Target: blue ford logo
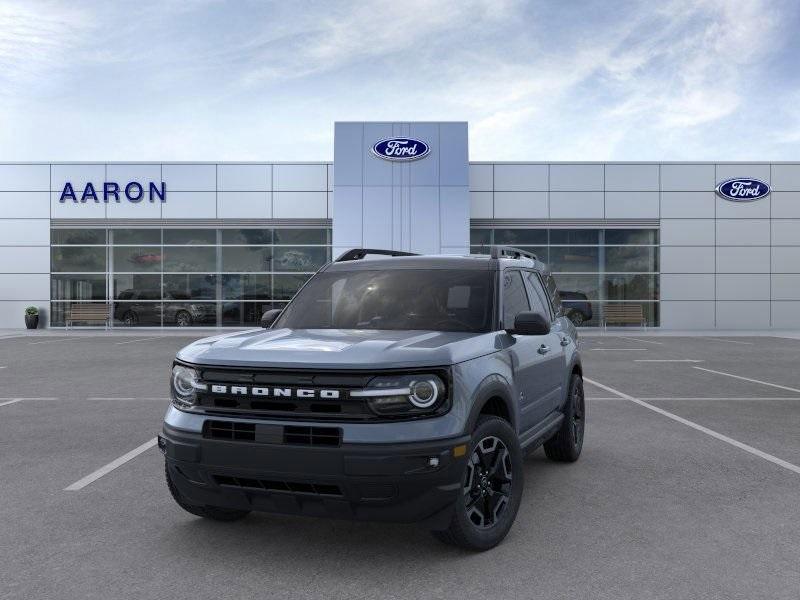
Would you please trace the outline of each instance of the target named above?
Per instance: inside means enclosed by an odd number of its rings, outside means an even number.
[[[716,190],[719,195],[729,200],[741,202],[746,201],[753,201],[764,197],[771,192],[769,184],[754,178],[735,178],[724,181],[717,186]]]
[[[383,159],[393,161],[410,161],[422,158],[428,154],[430,149],[427,143],[417,139],[405,137],[394,137],[377,141],[372,147],[372,152],[377,156]]]

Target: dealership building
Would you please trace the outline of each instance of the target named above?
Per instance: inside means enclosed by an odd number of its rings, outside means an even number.
[[[25,306],[38,306],[44,327],[65,327],[77,305],[106,307],[111,327],[252,326],[266,309],[281,307],[320,266],[350,248],[386,248],[423,253],[483,253],[490,244],[510,245],[532,251],[550,266],[569,306],[587,326],[599,325],[612,306],[639,307],[648,326],[669,329],[723,329],[800,328],[800,163],[572,162],[469,162],[466,122],[336,122],[332,162],[196,163],[0,163],[0,328],[22,328]]]

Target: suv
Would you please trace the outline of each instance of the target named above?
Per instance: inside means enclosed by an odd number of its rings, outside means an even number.
[[[261,320],[265,330],[250,330],[199,340],[180,350],[172,367],[171,401],[158,442],[166,458],[166,482],[177,504],[194,515],[227,521],[239,519],[254,511],[421,523],[444,541],[477,551],[493,547],[506,536],[515,518],[523,494],[524,454],[542,445],[549,459],[568,463],[579,459],[584,435],[584,397],[576,328],[562,313],[553,277],[535,256],[514,248],[492,247],[490,256],[420,256],[388,250],[351,250],[318,271],[283,310],[268,311]],[[369,254],[383,255],[377,259],[364,259]]]

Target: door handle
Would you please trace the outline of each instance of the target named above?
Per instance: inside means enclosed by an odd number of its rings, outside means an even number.
[[[550,351],[550,347],[544,344],[542,344],[538,349],[538,353],[543,355],[549,352]]]

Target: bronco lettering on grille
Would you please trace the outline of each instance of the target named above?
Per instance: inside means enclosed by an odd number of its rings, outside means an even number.
[[[322,389],[263,387],[237,386],[232,386],[213,384],[210,387],[212,393],[217,394],[244,395],[267,397],[274,397],[312,399],[316,398],[327,399],[340,399],[340,391],[331,389]]]

